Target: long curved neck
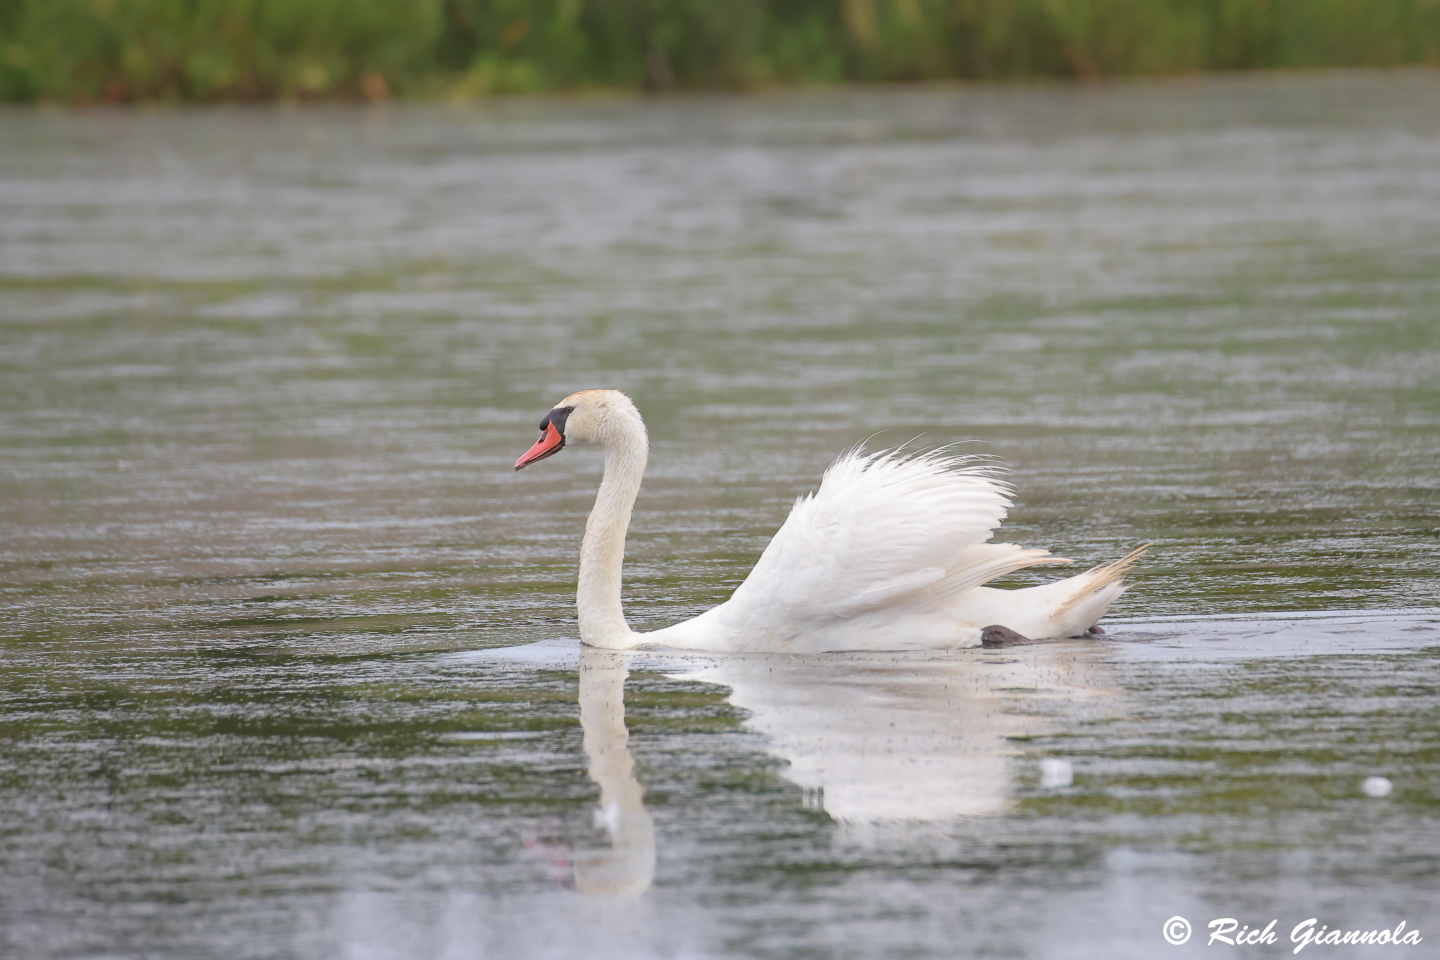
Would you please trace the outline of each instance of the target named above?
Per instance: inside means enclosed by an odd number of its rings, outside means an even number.
[[[603,478],[592,510],[588,518],[581,549],[577,597],[579,628],[582,642],[592,646],[620,649],[634,647],[640,637],[630,629],[624,618],[621,599],[621,578],[626,534],[647,461],[648,443],[641,426],[638,436],[628,430],[606,445]]]

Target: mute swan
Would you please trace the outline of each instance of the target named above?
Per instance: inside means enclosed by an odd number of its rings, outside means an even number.
[[[1010,493],[988,467],[973,465],[974,459],[933,451],[915,454],[849,452],[830,465],[816,494],[800,498],[748,576],[726,602],[690,620],[648,633],[633,632],[622,613],[621,578],[625,537],[648,457],[648,438],[642,418],[629,397],[615,390],[585,390],[567,396],[540,421],[541,438],[515,462],[516,471],[553,455],[569,444],[598,444],[604,451],[604,473],[581,545],[577,598],[580,637],[584,645],[625,650],[642,644],[720,652],[793,652],[941,649],[982,645],[982,640],[1071,637],[1090,629],[1124,590],[1123,575],[1146,548],[1068,579],[1035,587],[1008,590],[983,587],[990,580],[1032,565],[1070,563],[1043,550],[986,541],[1008,512]]]

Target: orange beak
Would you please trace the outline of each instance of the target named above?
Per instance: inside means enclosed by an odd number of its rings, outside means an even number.
[[[556,428],[553,423],[547,421],[540,439],[515,462],[515,470],[519,470],[530,464],[544,459],[560,451],[565,443],[565,439]]]

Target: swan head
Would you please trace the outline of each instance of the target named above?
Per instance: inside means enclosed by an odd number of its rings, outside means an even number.
[[[584,390],[567,396],[546,414],[540,423],[540,439],[515,462],[516,470],[552,456],[568,445],[598,444],[605,447],[624,447],[638,442],[642,447],[647,446],[643,420],[630,398],[617,390]]]

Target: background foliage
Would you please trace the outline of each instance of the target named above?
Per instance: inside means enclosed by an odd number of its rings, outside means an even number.
[[[1223,69],[1440,63],[1440,0],[599,0],[0,0],[0,100],[197,100],[385,96],[398,92],[470,94],[589,87],[740,87],[774,83],[1056,76],[1085,77]]]

